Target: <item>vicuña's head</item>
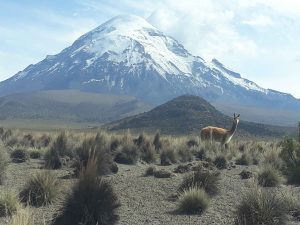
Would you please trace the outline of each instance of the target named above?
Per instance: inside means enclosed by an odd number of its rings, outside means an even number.
[[[234,115],[233,122],[237,124],[239,123],[240,115],[239,113],[236,117],[236,115],[234,112],[234,114],[233,117]]]

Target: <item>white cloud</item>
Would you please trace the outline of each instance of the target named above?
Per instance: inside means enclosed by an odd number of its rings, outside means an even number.
[[[258,27],[263,27],[270,26],[274,24],[271,18],[263,15],[260,15],[256,17],[251,19],[242,21],[243,24],[245,24]]]

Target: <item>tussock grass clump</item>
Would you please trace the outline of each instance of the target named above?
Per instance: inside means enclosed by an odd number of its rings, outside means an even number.
[[[271,166],[266,166],[259,172],[258,177],[258,183],[260,186],[267,187],[274,187],[279,186],[279,185],[281,181],[281,177],[279,171],[275,168]]]
[[[37,146],[35,147],[41,148],[45,148],[49,146],[52,140],[51,136],[44,134],[39,138],[37,140],[37,144],[36,144]]]
[[[34,218],[34,216],[32,212],[31,212],[29,208],[22,208],[20,207],[15,214],[14,213],[10,222],[9,225],[36,225]]]
[[[12,162],[17,163],[21,163],[25,162],[29,159],[29,155],[28,151],[24,148],[17,148],[12,151],[10,156],[12,160]]]
[[[68,139],[66,134],[67,133],[63,132],[59,134],[56,139],[52,144],[52,145],[45,155],[45,167],[51,169],[60,169],[62,166],[62,157],[66,157],[66,156],[71,158],[75,155],[74,154],[71,148],[68,143]]]
[[[209,195],[216,195],[219,191],[219,187],[220,173],[216,171],[207,171],[199,170],[194,172],[193,172],[184,177],[184,178],[179,188],[179,192],[181,192],[190,188],[197,187],[204,189]]]
[[[162,148],[162,143],[160,139],[160,133],[158,132],[157,131],[154,137],[153,144],[155,146],[155,150],[158,151]]]
[[[17,211],[20,206],[19,199],[18,201],[18,197],[16,194],[9,192],[2,192],[0,195],[0,217],[10,216]]]
[[[34,206],[39,206],[46,205],[52,203],[57,196],[58,194],[58,182],[56,178],[53,174],[48,171],[44,171],[42,172],[36,173],[25,185],[23,189],[20,193],[19,196],[22,202],[24,202]]]
[[[22,146],[30,147],[34,147],[36,144],[34,137],[32,134],[25,134],[20,142]]]
[[[134,144],[130,142],[124,142],[126,143],[122,143],[122,144],[119,148],[117,153],[115,157],[115,161],[118,163],[123,164],[136,164],[140,157],[140,152],[137,146]]]
[[[254,188],[246,193],[243,197],[240,203],[237,207],[236,212],[236,225],[285,225],[287,221],[287,205],[283,198],[268,190],[263,190],[258,188]]]
[[[192,152],[189,148],[186,147],[188,146],[180,146],[177,151],[177,155],[178,155],[180,161],[183,162],[189,162],[193,160],[194,158],[194,156]]]
[[[116,224],[119,218],[117,209],[120,207],[120,203],[116,194],[110,182],[101,177],[97,177],[97,159],[95,155],[91,155],[86,166],[82,169],[78,183],[73,187],[71,192],[64,201],[59,213],[52,223],[55,225],[63,225],[86,224],[111,225]]]
[[[221,155],[219,156],[217,156],[214,161],[214,165],[219,169],[226,169],[227,167],[227,161],[225,156]]]
[[[6,172],[8,164],[8,157],[6,152],[4,148],[2,147],[4,146],[0,146],[0,185],[3,184],[4,180],[5,180]]]
[[[159,178],[170,178],[172,175],[173,174],[169,171],[162,169],[160,170],[158,170],[154,171],[154,177]]]
[[[30,150],[29,151],[29,157],[32,159],[40,159],[42,156],[42,154],[40,150],[36,149],[32,149]]]
[[[143,140],[145,141],[139,146],[139,149],[141,153],[141,159],[146,162],[148,163],[152,163],[156,161],[156,152],[154,147],[151,143],[151,142],[147,140]]]
[[[6,129],[8,130],[3,129],[2,131],[1,129],[1,134],[2,132],[1,137],[2,141],[5,141],[12,136],[13,133],[11,129]]]
[[[253,173],[250,171],[244,169],[239,175],[240,175],[241,179],[248,179],[252,177],[253,177]]]
[[[118,168],[115,162],[114,162],[112,153],[110,151],[110,147],[107,135],[103,133],[98,133],[95,138],[89,138],[84,140],[81,145],[76,151],[77,155],[77,162],[75,166],[75,175],[79,175],[81,168],[82,167],[86,167],[89,158],[91,154],[95,154],[95,157],[97,157],[97,174],[100,175],[104,175],[112,173],[116,173],[118,172]]]
[[[192,166],[188,164],[181,164],[177,166],[174,170],[175,173],[185,173],[191,171],[192,167],[191,169]]]
[[[196,187],[193,187],[183,191],[183,192],[179,198],[178,210],[180,213],[187,214],[201,214],[208,208],[210,200],[209,197],[203,189],[200,189]]]
[[[146,169],[145,174],[145,176],[153,176],[154,174],[157,170],[158,169],[154,166],[150,166]]]
[[[251,156],[250,158],[249,154],[245,153],[243,153],[240,158],[237,159],[236,162],[237,165],[245,165],[247,166],[251,164]]]
[[[288,181],[289,182],[287,183],[300,185],[300,143],[295,140],[291,139],[287,139],[282,142],[282,150],[280,154],[280,156],[282,159],[284,163],[284,171],[287,176]]]
[[[172,163],[176,163],[177,161],[177,157],[178,159],[177,153],[171,148],[169,147],[165,149],[161,152],[160,157],[161,161],[161,165],[171,165]]]
[[[199,145],[196,139],[194,138],[190,138],[192,139],[189,139],[186,143],[189,148],[194,147],[198,147]]]

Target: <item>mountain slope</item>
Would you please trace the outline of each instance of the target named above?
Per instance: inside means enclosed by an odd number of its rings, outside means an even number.
[[[173,134],[177,135],[180,134],[199,133],[200,129],[209,125],[221,127],[230,128],[232,124],[232,118],[226,116],[218,111],[210,104],[202,98],[197,96],[184,95],[176,98],[149,111],[138,115],[122,119],[118,121],[107,124],[105,127],[110,130],[118,130],[131,129],[140,131],[143,130],[151,132],[158,130],[165,134]],[[280,127],[261,124],[248,122],[243,120],[243,115],[241,115],[241,121],[238,128],[238,134],[270,137],[274,137],[283,136],[287,133],[296,133],[296,129],[290,128]]]
[[[202,58],[192,55],[179,43],[174,39],[164,34],[139,16],[119,16],[112,19],[77,39],[72,45],[56,55],[48,56],[42,61],[25,69],[9,79],[0,83],[0,96],[18,92],[28,92],[40,90],[63,89],[73,89],[91,92],[106,93],[121,95],[133,96],[153,104],[160,104],[181,94],[191,94],[201,96],[212,103],[219,109],[227,113],[226,106],[235,109],[250,107],[258,110],[266,110],[271,115],[273,110],[281,110],[288,116],[284,119],[280,114],[274,117],[266,117],[261,120],[259,114],[254,111],[250,113],[244,112],[249,119],[253,121],[292,125],[300,118],[300,114],[290,113],[295,111],[300,113],[300,100],[296,99],[291,95],[263,88],[253,82],[243,78],[239,74],[229,70],[217,60],[206,62]]]
[[[57,91],[51,90],[53,91],[43,91],[21,94],[14,94],[0,98],[0,119],[3,120],[23,119],[40,120],[49,120],[65,122],[95,122],[102,123],[122,118],[149,110],[150,106],[140,101],[133,97],[108,95],[82,92],[74,90],[63,90]]]

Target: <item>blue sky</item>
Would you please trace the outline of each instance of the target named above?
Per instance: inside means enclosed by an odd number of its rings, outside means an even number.
[[[200,56],[207,60],[216,58],[228,67],[240,73],[244,77],[253,81],[264,87],[290,93],[300,99],[300,0],[241,0],[237,1],[227,0],[222,1],[216,0],[108,0],[50,0],[8,0],[0,0],[0,80],[4,80],[29,65],[39,62],[47,55],[56,54],[74,42],[78,37],[113,17],[122,14],[135,14],[147,19],[150,23],[178,40],[192,53]]]

